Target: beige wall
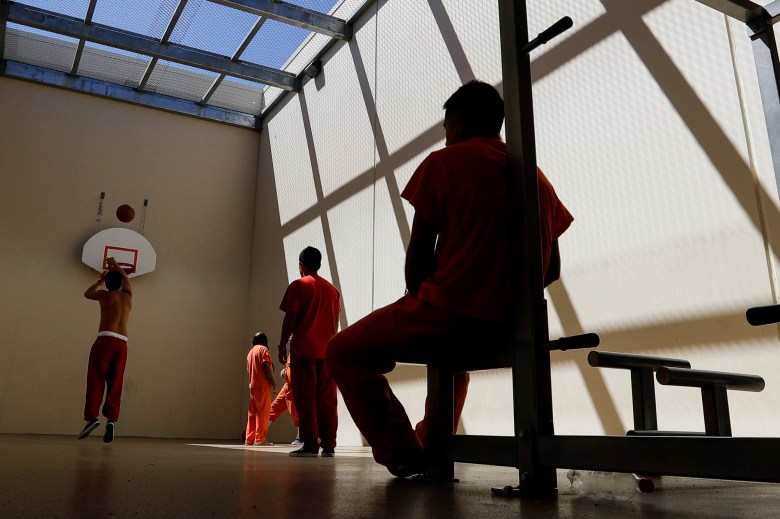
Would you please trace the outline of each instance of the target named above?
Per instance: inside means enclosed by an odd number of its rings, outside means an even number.
[[[98,306],[81,295],[98,274],[80,262],[82,245],[97,229],[96,217],[100,192],[106,192],[102,228],[122,226],[141,232],[143,199],[149,199],[144,235],[157,250],[157,270],[134,280],[134,307],[129,326],[129,353],[119,434],[162,437],[238,438],[244,425],[244,356],[250,345],[247,304],[258,151],[258,133],[10,79],[0,79],[0,276],[0,432],[72,434],[81,428],[87,357],[98,326]],[[127,202],[137,209],[136,221],[122,225],[114,216],[115,207]]]

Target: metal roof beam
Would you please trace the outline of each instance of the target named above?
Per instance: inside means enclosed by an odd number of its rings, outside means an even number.
[[[197,103],[156,93],[140,92],[133,88],[83,77],[75,77],[66,73],[9,60],[6,64],[4,76],[56,87],[143,106],[245,128],[258,129],[258,118],[252,115],[213,106],[202,106]]]
[[[763,8],[758,4],[749,0],[697,0],[698,2],[708,6],[726,15],[741,21],[747,23],[756,16],[760,14]]]
[[[296,26],[342,40],[348,40],[352,37],[353,31],[352,26],[343,20],[323,13],[277,0],[208,0],[214,3],[262,16],[287,24]]]
[[[133,52],[190,66],[269,85],[291,91],[297,91],[300,87],[300,79],[291,73],[244,62],[235,62],[223,56],[193,48],[171,43],[163,43],[153,38],[96,24],[87,25],[78,19],[43,10],[35,9],[11,2],[9,6],[9,21],[28,26]]]

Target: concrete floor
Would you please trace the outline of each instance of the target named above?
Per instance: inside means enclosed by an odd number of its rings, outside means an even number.
[[[73,437],[32,435],[0,435],[0,518],[108,517],[198,517],[349,518],[495,518],[512,517],[535,518],[582,518],[615,517],[695,519],[704,518],[780,517],[780,485],[667,477],[656,480],[656,492],[621,501],[580,496],[571,493],[563,470],[558,470],[559,495],[545,499],[517,498],[491,495],[490,487],[517,483],[517,471],[509,468],[456,464],[458,483],[438,484],[395,479],[382,467],[374,463],[367,448],[337,448],[336,458],[289,458],[290,445],[246,448],[236,442],[127,438],[118,436],[112,444],[104,444],[98,430],[93,437],[80,441]]]

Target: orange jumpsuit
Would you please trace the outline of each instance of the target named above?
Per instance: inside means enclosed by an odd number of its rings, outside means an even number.
[[[280,306],[281,311],[296,314],[296,322],[290,342],[290,364],[296,374],[296,382],[292,386],[293,398],[298,415],[300,439],[303,443],[303,451],[318,452],[320,448],[335,449],[338,422],[337,409],[337,389],[324,360],[327,343],[335,335],[337,319],[341,309],[339,292],[331,283],[314,273],[295,280],[288,286]]]
[[[399,353],[405,348],[429,347],[432,356],[479,355],[478,348],[489,347],[509,334],[509,311],[513,297],[506,287],[513,286],[514,267],[510,263],[509,187],[507,172],[506,145],[496,138],[476,137],[431,153],[416,170],[402,194],[415,208],[416,214],[437,230],[434,272],[423,281],[416,297],[407,296],[366,316],[339,333],[328,345],[327,363],[357,426],[372,448],[376,461],[389,467],[415,464],[421,457],[422,445],[402,406],[391,390],[384,374],[392,370]],[[542,227],[545,269],[549,261],[551,242],[570,225],[572,218],[540,170],[539,174]],[[460,387],[455,387],[456,410],[462,409],[468,377],[458,376]]]
[[[263,369],[263,364],[268,362],[273,370],[273,364],[269,350],[266,346],[258,344],[252,347],[247,356],[247,371],[249,378],[249,384],[250,398],[245,441],[247,445],[259,444],[265,441],[268,429],[268,421],[271,407],[272,385],[268,380]]]
[[[573,217],[557,197],[553,188],[541,169],[537,168],[540,197],[540,209],[542,233],[542,247],[544,276],[546,276],[550,262],[552,242],[561,236],[573,221]],[[469,373],[455,373],[453,382],[454,402],[453,416],[454,420],[453,431],[457,430],[467,394],[470,378]],[[415,427],[416,434],[424,448],[427,444],[428,422],[428,403],[426,398],[424,418]]]
[[[275,422],[285,411],[289,410],[295,427],[299,427],[299,418],[292,398],[291,381],[291,371],[289,363],[289,355],[288,362],[283,372],[283,378],[286,380],[283,386],[272,403],[269,418],[269,422]]]

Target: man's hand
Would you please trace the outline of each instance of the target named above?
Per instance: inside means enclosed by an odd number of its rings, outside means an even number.
[[[286,344],[281,344],[278,346],[279,354],[278,358],[281,363],[286,364],[287,360],[287,348]]]

